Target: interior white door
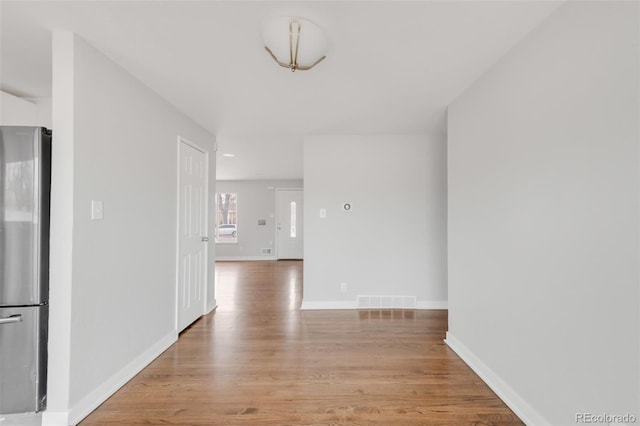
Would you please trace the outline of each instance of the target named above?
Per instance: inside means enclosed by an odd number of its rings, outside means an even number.
[[[181,140],[179,144],[179,198],[178,221],[178,243],[177,326],[179,332],[183,330],[205,312],[204,294],[206,283],[206,266],[208,237],[207,228],[207,196],[208,162],[206,153]]]
[[[277,255],[278,259],[303,259],[303,190],[299,189],[282,189],[277,191]]]

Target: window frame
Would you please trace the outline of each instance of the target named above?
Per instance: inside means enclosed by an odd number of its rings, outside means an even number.
[[[216,192],[214,196],[215,204],[215,215],[214,219],[215,225],[215,244],[238,244],[238,235],[239,231],[238,224],[238,212],[239,208],[238,201],[238,192],[228,192]],[[219,198],[223,194],[230,194],[229,202],[230,206],[232,205],[231,200],[234,200],[235,204],[235,210],[228,210],[227,215],[233,212],[235,223],[228,223],[233,221],[228,220],[227,223],[218,223],[221,219],[220,203]],[[219,232],[221,225],[235,225],[235,236],[224,236],[220,237]],[[227,219],[229,219],[228,215]]]

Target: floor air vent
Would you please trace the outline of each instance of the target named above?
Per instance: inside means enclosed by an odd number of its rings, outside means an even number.
[[[377,296],[359,295],[357,301],[358,305],[358,309],[415,309],[417,303],[416,296]]]

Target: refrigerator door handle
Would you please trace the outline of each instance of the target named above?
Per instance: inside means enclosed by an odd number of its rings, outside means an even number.
[[[20,322],[22,321],[22,315],[20,314],[16,315],[14,315],[4,318],[0,318],[0,325],[4,324]]]

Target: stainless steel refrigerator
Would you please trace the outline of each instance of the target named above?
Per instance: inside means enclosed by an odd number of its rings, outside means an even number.
[[[49,270],[49,231],[51,156],[51,131],[40,127],[0,126],[0,414],[35,412],[43,410],[46,406]]]

